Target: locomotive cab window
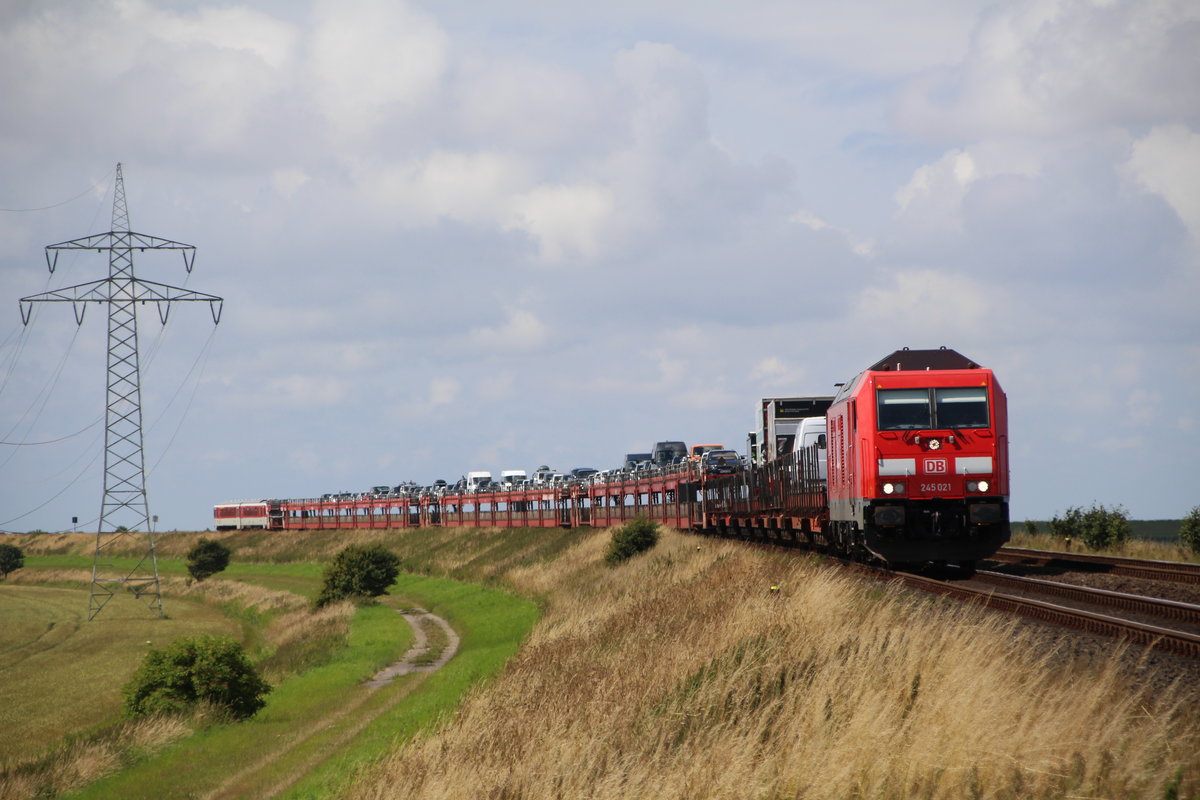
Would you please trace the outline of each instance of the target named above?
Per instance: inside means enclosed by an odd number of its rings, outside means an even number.
[[[989,425],[989,413],[986,387],[948,387],[929,389],[878,389],[877,394],[879,430],[903,430],[983,428]]]
[[[986,387],[971,387],[939,388],[935,390],[937,428],[988,428],[989,420],[987,393]]]
[[[928,389],[879,389],[877,393],[878,409],[878,430],[896,430],[927,429],[933,427],[930,403],[930,393]]]

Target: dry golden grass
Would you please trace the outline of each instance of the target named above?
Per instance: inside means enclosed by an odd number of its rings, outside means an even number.
[[[1129,690],[1117,661],[1089,664],[1038,651],[1008,618],[861,581],[818,562],[667,532],[656,549],[613,570],[601,564],[608,534],[597,531],[553,562],[510,569],[505,577],[519,590],[547,598],[547,614],[502,677],[469,697],[451,725],[385,760],[368,780],[357,781],[349,796],[365,798],[602,798],[663,797],[942,798],[1159,797],[1181,764],[1193,787],[1200,769],[1197,712],[1174,695],[1155,697]]]
[[[198,582],[186,578],[172,577],[161,579],[160,583],[164,594],[188,597],[218,604],[230,604],[264,614],[273,614],[298,611],[307,608],[309,604],[306,598],[296,593],[266,588],[258,585],[217,578],[212,578]]]
[[[34,797],[53,797],[86,785],[116,770],[134,753],[141,755],[151,754],[190,734],[200,719],[186,719],[170,717],[150,717],[121,723],[100,735],[85,740],[68,740],[39,760],[0,774],[0,800],[23,800]]]
[[[1082,553],[1100,553],[1122,557],[1142,559],[1173,561],[1196,561],[1200,555],[1189,550],[1177,542],[1168,542],[1131,538],[1118,545],[1098,551],[1091,551],[1079,540],[1072,542],[1071,551]],[[1020,531],[1014,525],[1010,547],[1055,551],[1065,551],[1066,547],[1064,540],[1048,533],[1030,534]]]
[[[92,578],[91,569],[22,569],[12,573],[5,579],[6,583],[13,585],[44,585],[75,584],[90,585]]]

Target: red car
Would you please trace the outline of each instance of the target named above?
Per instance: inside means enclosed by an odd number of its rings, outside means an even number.
[[[878,362],[841,387],[827,413],[829,534],[843,552],[867,551],[894,565],[951,562],[973,570],[975,561],[993,554],[1009,537],[1008,495],[1009,485],[1007,410],[1005,393],[992,372],[950,349],[899,351]]]

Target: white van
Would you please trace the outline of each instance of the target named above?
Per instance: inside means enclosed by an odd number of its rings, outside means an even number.
[[[798,452],[806,448],[817,446],[819,475],[821,480],[827,480],[827,425],[825,416],[802,418],[797,427],[793,447],[793,452]]]
[[[467,492],[477,492],[490,485],[492,481],[492,477],[490,471],[468,471],[466,478],[467,483],[466,488]]]
[[[502,470],[500,474],[500,480],[501,488],[508,489],[523,488],[528,479],[526,471],[521,469],[514,470]]]

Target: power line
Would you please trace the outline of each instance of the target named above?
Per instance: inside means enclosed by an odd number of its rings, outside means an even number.
[[[113,174],[112,170],[97,182],[87,189],[68,199],[60,202],[45,206],[29,208],[0,208],[0,212],[15,213],[21,213],[34,212],[54,209],[75,201],[91,193],[100,186],[105,183]]]
[[[53,444],[68,440],[84,433],[94,427],[102,421],[103,417],[99,417],[83,428],[73,433],[52,439],[34,442],[26,442],[28,441],[16,442],[0,441],[0,445],[17,447],[32,446],[39,446]]]
[[[174,394],[163,411],[151,426],[153,428],[163,416],[199,363],[200,371],[194,383],[186,405],[178,423],[163,451],[149,469],[147,474],[153,474],[159,464],[170,450],[188,415],[205,370],[216,330],[214,327],[200,354]]]

